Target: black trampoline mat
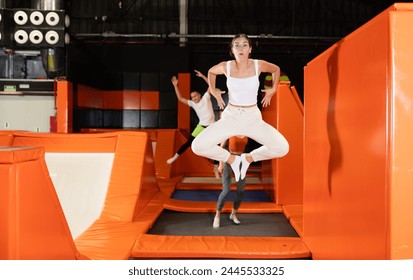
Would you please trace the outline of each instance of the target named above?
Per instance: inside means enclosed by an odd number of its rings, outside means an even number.
[[[153,226],[148,232],[149,234],[168,235],[195,236],[256,236],[279,237],[299,237],[283,213],[274,213],[255,214],[240,213],[236,215],[241,222],[241,225],[235,225],[229,218],[229,213],[221,213],[221,220],[219,228],[213,228],[212,226],[215,213],[190,213],[165,210],[164,211]]]

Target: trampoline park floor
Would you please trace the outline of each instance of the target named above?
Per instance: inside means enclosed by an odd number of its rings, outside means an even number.
[[[301,239],[300,234],[291,222],[291,211],[284,212],[282,207],[274,203],[262,186],[259,178],[251,176],[246,182],[243,200],[237,216],[242,224],[236,225],[229,218],[230,213],[236,193],[236,187],[232,185],[221,215],[220,228],[212,228],[217,200],[222,188],[222,182],[215,178],[201,178],[189,177],[181,178],[169,195],[171,199],[164,204],[164,208],[150,229],[139,237],[135,244],[133,255],[134,259],[160,258],[205,259],[306,259],[311,258],[311,254]]]
[[[220,228],[212,228],[215,212],[198,213],[172,211],[165,209],[148,233],[150,234],[169,235],[196,236],[244,236],[297,237],[298,235],[283,213],[238,213],[237,216],[242,223],[238,225],[234,224],[229,218],[229,213],[221,213]],[[172,198],[180,200],[201,201],[217,201],[220,191],[216,190],[177,190],[172,194]],[[271,201],[264,191],[254,190],[246,190],[244,194],[243,202],[267,202]],[[229,194],[226,200],[226,204],[232,205],[237,192],[232,190]]]
[[[148,232],[148,234],[169,235],[196,236],[254,236],[283,237],[298,237],[296,232],[282,213],[265,213],[261,214],[253,213],[252,214],[246,213],[237,214],[238,219],[242,222],[236,226],[229,218],[229,213],[221,213],[220,228],[213,228],[212,225],[215,213],[192,213],[164,210],[161,215],[153,226]]]

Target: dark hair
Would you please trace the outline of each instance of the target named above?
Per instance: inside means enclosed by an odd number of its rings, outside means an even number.
[[[251,47],[252,47],[252,42],[250,38],[245,34],[243,33],[238,33],[240,34],[236,34],[233,38],[229,46],[229,53],[232,58],[233,56],[232,50],[233,44],[233,43],[236,39],[241,38],[245,38],[248,42]]]

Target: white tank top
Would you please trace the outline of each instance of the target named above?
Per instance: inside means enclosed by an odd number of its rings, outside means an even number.
[[[251,77],[245,78],[235,78],[231,77],[230,73],[231,67],[231,61],[227,61],[226,67],[227,73],[227,85],[229,97],[229,103],[233,105],[242,106],[246,106],[253,105],[257,103],[257,98],[259,87],[258,60],[253,60],[255,68],[255,75]]]

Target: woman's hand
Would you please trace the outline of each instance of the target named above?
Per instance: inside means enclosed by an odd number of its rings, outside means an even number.
[[[223,110],[225,106],[225,103],[221,95],[226,92],[216,89],[210,89],[211,94],[214,96],[217,101],[217,104],[220,109]]]
[[[224,166],[224,163],[221,161],[220,161],[218,166],[217,171],[222,174]]]
[[[264,93],[265,93],[264,97],[262,99],[261,103],[263,107],[266,107],[270,105],[270,103],[271,99],[276,92],[275,88],[268,88],[270,89],[266,89],[260,90]]]

